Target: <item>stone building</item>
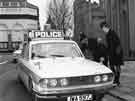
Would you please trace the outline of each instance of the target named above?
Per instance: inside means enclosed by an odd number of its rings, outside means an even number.
[[[27,33],[28,30],[37,29],[39,29],[39,11],[38,7],[35,6],[27,2],[27,0],[0,0],[0,51],[4,50],[12,50],[18,46],[23,40],[24,42],[24,37]]]
[[[99,28],[99,23],[104,20],[105,20],[105,13],[104,8],[100,6],[100,4],[88,2],[85,0],[75,0],[74,5],[74,39],[77,40],[80,32],[84,32],[88,37],[100,37],[98,36],[102,37],[103,33],[102,32]]]
[[[123,49],[124,49],[124,54],[125,58],[130,57],[135,57],[135,18],[134,20],[135,16],[135,1],[133,0],[105,0],[106,8],[107,19],[106,19],[107,21],[111,26],[118,34],[120,37]]]
[[[88,11],[88,8],[87,10],[88,6],[88,4],[84,1],[86,0],[75,0],[74,3],[74,37],[76,41],[78,38],[79,33],[81,32],[88,33],[87,29],[88,23],[88,13],[87,15]]]

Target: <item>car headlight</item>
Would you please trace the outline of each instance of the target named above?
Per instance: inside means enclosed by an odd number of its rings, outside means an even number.
[[[56,87],[57,85],[57,80],[56,79],[53,79],[49,80],[49,85],[52,87]]]
[[[40,87],[45,88],[47,88],[47,86],[49,82],[49,80],[47,79],[41,79],[39,83],[40,85]]]
[[[68,84],[68,80],[64,78],[65,79],[61,79],[60,82],[61,86],[67,86]]]
[[[103,75],[102,78],[103,83],[104,82],[108,81],[109,78],[108,75]]]
[[[94,82],[97,83],[101,82],[101,76],[95,76],[94,78]]]

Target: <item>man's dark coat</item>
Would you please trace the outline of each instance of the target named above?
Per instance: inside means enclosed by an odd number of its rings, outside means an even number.
[[[106,36],[106,41],[108,46],[107,51],[108,49],[108,53],[110,65],[122,65],[123,63],[123,53],[121,45],[120,40],[115,31],[114,31],[110,29]]]

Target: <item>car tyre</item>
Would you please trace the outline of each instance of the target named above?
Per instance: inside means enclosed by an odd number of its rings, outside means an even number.
[[[12,62],[15,64],[19,62],[18,61],[15,57]]]
[[[23,83],[19,74],[19,72],[18,65],[16,65],[17,78],[17,83],[22,84]]]
[[[17,80],[19,84],[22,84],[22,81],[18,73],[17,78]]]
[[[103,97],[104,99],[104,94],[100,94],[102,95],[98,95],[98,97],[96,97],[96,101],[102,101]]]
[[[31,93],[32,99],[32,101],[38,101],[37,97],[36,96],[33,91],[33,86],[31,77],[29,77],[29,90],[28,88],[30,95]]]
[[[28,90],[32,95],[33,91],[33,89],[32,91],[33,87],[32,81],[31,77],[29,77],[28,82]]]
[[[17,83],[19,84],[23,84],[23,83],[19,74],[17,72]]]
[[[38,99],[35,94],[32,94],[32,101],[38,101]]]

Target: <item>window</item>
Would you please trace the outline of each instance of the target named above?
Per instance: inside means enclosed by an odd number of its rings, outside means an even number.
[[[11,6],[13,7],[17,7],[18,6],[18,2],[11,2]]]
[[[9,2],[3,2],[3,6],[6,7],[10,6],[9,5]]]
[[[76,46],[75,44],[69,43],[55,43],[51,42],[53,43],[41,43],[32,45],[32,53],[31,51],[32,55],[32,59],[41,58],[57,57],[82,57],[81,53],[80,52]]]
[[[29,57],[29,51],[28,44],[25,43],[23,44],[22,55],[24,59],[28,59]]]
[[[21,7],[25,7],[25,2],[20,2],[19,5]]]

